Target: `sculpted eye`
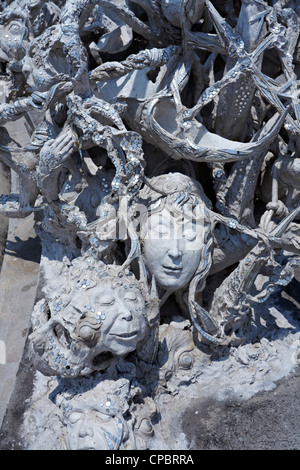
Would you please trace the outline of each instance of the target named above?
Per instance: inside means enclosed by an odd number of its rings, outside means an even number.
[[[100,304],[103,305],[114,305],[112,304],[116,301],[115,300],[113,297],[109,296],[103,296],[101,299]]]
[[[68,419],[71,424],[75,424],[76,423],[82,419],[82,413],[78,412],[75,412],[71,413],[68,417]]]
[[[140,425],[140,431],[145,434],[152,435],[153,433],[153,427],[151,422],[149,421],[151,420],[143,419]]]
[[[196,235],[195,231],[191,230],[185,230],[183,233],[184,238],[188,240],[189,241],[194,241],[196,237]]]
[[[103,422],[107,422],[111,420],[111,416],[104,414],[105,413],[96,412],[95,414],[95,418],[96,417],[98,421]]]
[[[15,34],[21,32],[21,28],[22,28],[20,24],[16,22],[14,22],[9,25],[9,31]]]
[[[78,324],[75,329],[75,334],[79,340],[82,340],[88,347],[92,347],[95,345],[99,335],[98,334],[101,327],[101,323],[100,318],[98,322],[97,317],[93,317],[83,314]]]
[[[154,228],[153,227],[153,232],[155,235],[155,236],[160,238],[169,236],[169,230],[165,227],[160,225]]]
[[[195,240],[196,236],[196,229],[195,225],[189,223],[183,226],[183,237],[188,240],[191,241]]]
[[[94,340],[95,336],[95,331],[90,327],[88,326],[84,326],[80,328],[80,332],[79,335],[82,340],[88,343]]]
[[[130,291],[126,293],[124,297],[124,300],[132,301],[136,301],[137,299],[137,295],[133,292]]]
[[[192,365],[193,362],[191,354],[189,352],[185,352],[181,354],[178,359],[178,364],[180,368],[185,369],[189,369]]]

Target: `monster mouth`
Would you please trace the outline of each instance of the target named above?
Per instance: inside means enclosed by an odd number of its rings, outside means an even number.
[[[7,73],[7,65],[9,62],[9,58],[5,52],[0,48],[0,75],[6,75]]]
[[[7,75],[7,66],[8,62],[4,60],[1,59],[1,55],[0,57],[0,75]]]

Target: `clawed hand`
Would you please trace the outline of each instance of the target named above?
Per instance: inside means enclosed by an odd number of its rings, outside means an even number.
[[[56,166],[65,162],[72,154],[76,150],[77,146],[76,138],[74,133],[70,127],[68,127],[62,131],[56,139],[49,140],[43,147],[41,153],[40,152],[41,159],[51,167],[53,164]]]
[[[288,215],[289,212],[287,208],[283,202],[279,200],[280,201],[274,202],[269,202],[266,206],[267,210],[271,210],[274,211],[274,215],[280,218],[283,218]]]

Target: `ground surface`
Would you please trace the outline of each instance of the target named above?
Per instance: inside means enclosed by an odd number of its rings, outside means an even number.
[[[269,392],[259,394],[243,402],[234,401],[222,402],[207,401],[195,403],[185,412],[181,424],[192,449],[205,450],[300,450],[300,367],[293,375],[279,382],[276,388]]]
[[[187,442],[192,450],[300,450],[300,366],[292,375],[280,381],[274,390],[256,395],[248,400],[241,402],[230,400],[223,402],[199,399],[186,408],[178,422],[178,428],[185,434]],[[19,437],[19,430],[26,405],[26,399],[30,397],[32,388],[33,370],[29,362],[24,360],[19,372],[15,389],[10,402],[0,433],[0,450],[13,450],[24,449],[23,444]]]

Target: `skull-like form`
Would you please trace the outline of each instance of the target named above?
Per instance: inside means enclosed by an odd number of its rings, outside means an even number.
[[[22,71],[32,91],[37,91],[44,92],[49,90],[52,86],[61,81],[68,81],[70,78],[70,66],[66,56],[66,54],[62,39],[62,32],[59,26],[57,25],[49,28],[42,34],[32,41],[23,60],[23,66]]]
[[[7,70],[7,66],[21,60],[24,56],[25,52],[24,41],[26,41],[28,33],[24,18],[15,14],[8,15],[3,12],[0,16],[0,66],[1,64],[0,72],[5,73]]]

